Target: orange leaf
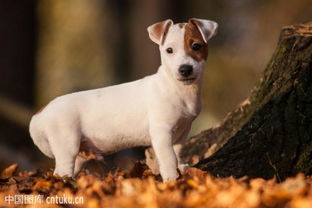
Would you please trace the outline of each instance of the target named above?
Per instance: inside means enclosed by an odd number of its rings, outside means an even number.
[[[18,167],[18,165],[17,164],[13,164],[11,165],[2,171],[0,177],[2,179],[7,179],[13,176],[15,173]]]
[[[190,167],[185,173],[184,175],[187,177],[196,177],[201,180],[204,179],[207,174],[206,172],[196,168],[192,167]]]

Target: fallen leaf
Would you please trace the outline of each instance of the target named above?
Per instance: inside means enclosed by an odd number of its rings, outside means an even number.
[[[52,208],[61,207],[71,207],[88,208],[109,207],[146,208],[173,207],[194,208],[261,208],[265,207],[296,208],[312,208],[312,177],[299,174],[295,177],[288,178],[284,181],[279,183],[274,179],[267,180],[259,178],[251,179],[246,177],[237,179],[233,177],[219,178],[213,176],[199,169],[191,168],[176,181],[170,181],[165,183],[161,182],[161,179],[155,176],[144,166],[138,164],[133,168],[132,173],[125,171],[119,171],[111,173],[104,177],[94,174],[88,174],[83,171],[75,179],[63,177],[56,177],[52,175],[53,171],[24,172],[16,173],[16,164],[5,169],[6,180],[0,180],[0,207],[9,207],[8,199],[12,199],[14,195],[26,197],[30,195],[37,196],[41,194],[45,197],[62,197],[82,199],[81,203],[73,204],[30,204],[24,207],[48,207]]]
[[[2,179],[7,179],[13,176],[16,172],[18,168],[18,165],[17,164],[13,164],[11,165],[2,171],[0,177]]]
[[[196,177],[201,180],[204,179],[207,174],[206,172],[196,168],[192,167],[191,167],[185,172],[184,176],[187,177],[191,177],[189,178]]]

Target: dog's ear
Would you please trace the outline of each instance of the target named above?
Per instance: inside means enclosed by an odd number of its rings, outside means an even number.
[[[147,28],[149,35],[149,36],[151,40],[159,45],[161,45],[163,44],[167,33],[170,27],[173,23],[174,22],[170,19],[167,19],[167,20],[160,22],[156,23],[152,25]]]
[[[190,20],[189,18],[189,23],[194,24],[200,32],[202,36],[206,44],[210,38],[211,39],[214,35],[216,35],[217,30],[218,26],[219,25],[215,22],[210,20],[199,19],[195,18],[191,18]]]

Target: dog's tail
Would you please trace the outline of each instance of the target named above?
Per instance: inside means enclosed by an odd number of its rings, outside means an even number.
[[[41,121],[40,123],[40,118],[39,114],[37,114],[33,116],[30,122],[29,129],[30,135],[35,145],[47,156],[51,158],[54,158],[54,156],[51,150],[51,148],[48,140],[45,134],[44,135],[43,127],[42,129],[43,125]]]

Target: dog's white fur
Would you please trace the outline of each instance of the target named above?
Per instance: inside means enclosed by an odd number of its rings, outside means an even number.
[[[127,148],[137,146],[152,146],[155,152],[163,181],[174,180],[178,177],[177,168],[179,163],[179,167],[186,168],[174,150],[173,144],[177,144],[187,137],[193,121],[199,113],[201,108],[201,87],[203,70],[205,61],[196,61],[184,52],[184,29],[174,24],[169,19],[165,23],[169,29],[159,38],[154,36],[151,25],[148,29],[151,39],[159,45],[162,63],[156,74],[131,82],[103,88],[79,92],[61,96],[51,101],[43,111],[33,116],[30,125],[30,133],[34,142],[45,155],[56,159],[55,174],[73,176],[79,171],[85,159],[78,155],[82,143],[86,144],[89,149],[97,155],[114,152]],[[178,69],[182,64],[190,64],[195,68],[192,76],[196,79],[191,83],[180,81]],[[207,35],[203,34],[203,38],[206,42],[215,33],[217,24],[211,21],[196,19],[202,23],[200,27],[201,33],[205,30]],[[175,52],[169,55],[166,51],[167,47],[172,47]]]

